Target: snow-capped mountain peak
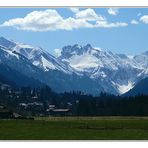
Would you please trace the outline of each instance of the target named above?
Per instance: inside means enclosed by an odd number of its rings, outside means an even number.
[[[137,63],[139,67],[146,69],[148,68],[148,51],[147,51],[143,53],[135,56],[133,58],[134,62],[135,60],[136,62]]]
[[[66,46],[62,49],[61,56],[59,58],[64,62],[69,64],[70,66],[79,71],[88,72],[90,71],[92,74],[92,70],[94,70],[99,67],[109,66],[113,68],[114,67],[115,69],[115,64],[113,65],[116,61],[115,62],[116,55],[115,55],[111,52],[107,52],[106,50],[100,49],[96,48],[98,49],[93,48],[90,44],[88,44],[85,46],[79,46],[76,44],[77,45],[70,46]],[[112,64],[112,67],[111,65]]]
[[[27,59],[26,62],[30,62],[30,68],[32,64],[37,68],[44,72],[58,71],[58,72],[69,76],[74,74],[78,77],[83,77],[87,76],[93,82],[95,81],[99,87],[97,88],[93,88],[93,90],[98,91],[104,91],[115,94],[120,94],[124,93],[130,89],[140,80],[148,75],[148,70],[147,72],[148,64],[148,52],[143,53],[139,55],[132,57],[132,58],[124,54],[116,54],[104,49],[92,47],[90,44],[83,46],[77,44],[73,45],[69,45],[62,48],[60,57],[56,57],[52,55],[46,50],[39,47],[33,47],[33,46],[5,39],[5,38],[1,37],[0,40],[0,60],[6,61],[9,60],[9,65],[12,58],[16,63],[24,58]],[[74,77],[71,77],[72,81],[75,82]],[[23,70],[23,66],[22,64],[21,70]],[[12,63],[13,65],[13,60]]]
[[[70,45],[63,47],[61,53],[61,57],[68,58],[69,58],[74,55],[81,55],[91,50],[92,48],[93,47],[89,44],[88,44],[85,46],[81,46],[77,44],[76,44],[72,46]]]
[[[7,48],[11,48],[17,45],[16,44],[16,43],[10,40],[3,37],[0,37],[0,45]]]
[[[6,48],[7,51],[11,50],[11,53],[16,53],[16,55],[19,54],[23,56],[32,62],[33,65],[37,66],[42,69],[46,71],[53,70],[57,70],[61,71],[65,73],[70,73],[72,72],[72,68],[71,68],[63,63],[62,63],[59,61],[47,51],[42,49],[43,48],[37,47],[33,47],[33,46],[22,43],[21,43],[6,39],[2,37],[0,39],[0,45]]]
[[[137,62],[131,58],[124,54],[115,54],[110,51],[108,51],[103,49],[93,48],[89,43],[85,46],[80,46],[76,44],[77,45],[70,46],[66,46],[62,49],[61,56],[59,57],[61,61],[66,63],[71,66],[74,70],[79,72],[85,75],[86,73],[90,78],[94,79],[100,83],[104,86],[105,83],[111,87],[111,85],[116,89],[119,94],[125,93],[127,91],[133,87],[135,83],[139,73],[142,72],[143,68],[137,64]],[[107,89],[106,87],[105,85],[105,89]]]

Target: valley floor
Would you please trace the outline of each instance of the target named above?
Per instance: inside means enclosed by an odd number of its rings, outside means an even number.
[[[0,140],[148,140],[148,117],[44,117],[42,118],[35,118],[35,120],[0,120]]]

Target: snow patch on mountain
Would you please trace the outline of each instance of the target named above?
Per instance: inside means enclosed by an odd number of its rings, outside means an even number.
[[[68,60],[70,66],[79,71],[84,71],[91,68],[92,69],[93,69],[98,66],[98,62],[99,62],[97,58],[92,56],[93,55],[88,54],[88,53],[85,54],[73,56]],[[102,66],[101,64],[100,66]]]
[[[55,66],[49,61],[42,56],[41,55],[42,63],[43,66],[46,72],[47,71],[50,69],[55,69]]]
[[[18,59],[19,59],[19,55],[14,52],[13,52],[10,50],[2,46],[0,46],[0,49],[4,51],[6,58],[8,58],[12,56]]]
[[[118,83],[118,89],[121,95],[122,94],[123,94],[133,88],[134,86],[132,82],[128,82],[128,84],[124,84],[120,85]]]

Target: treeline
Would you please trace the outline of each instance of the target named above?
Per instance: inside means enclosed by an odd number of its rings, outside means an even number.
[[[69,114],[67,115],[76,116],[147,116],[148,114],[148,96],[142,95],[137,96],[133,97],[124,97],[111,95],[104,93],[102,93],[98,96],[94,96],[85,94],[79,91],[77,92],[67,92],[58,94],[54,92],[48,87],[41,88],[37,88],[23,87],[19,89],[13,89],[9,87],[5,87],[4,89],[2,85],[0,88],[0,105],[5,105],[10,107],[11,108],[16,109],[21,112],[20,106],[19,108],[20,103],[30,103],[37,102],[41,104],[42,104],[42,109],[40,108],[36,108],[36,109],[33,107],[28,111],[33,112],[33,116],[40,113],[46,115],[50,105],[54,105],[56,109],[69,109]]]
[[[140,95],[141,96],[129,97],[125,97],[123,98],[118,96],[117,98],[116,96],[102,95],[104,96],[96,97],[90,100],[80,99],[79,105],[78,108],[78,115],[80,116],[82,115],[95,116],[147,116],[148,114],[148,96]]]

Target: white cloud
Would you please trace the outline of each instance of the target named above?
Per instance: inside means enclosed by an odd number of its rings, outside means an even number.
[[[93,9],[89,8],[78,12],[77,14],[76,12],[76,18],[84,19],[88,21],[92,21],[101,20],[101,21],[106,19],[102,16],[97,14],[96,13]]]
[[[41,11],[34,11],[30,13],[26,16],[23,18],[21,18],[11,19],[3,23],[2,26],[10,26],[14,27],[18,29],[24,30],[37,31],[45,31],[61,29],[64,30],[71,30],[77,28],[85,27],[89,27],[93,26],[86,21],[87,20],[71,18],[71,17],[65,19],[55,10],[47,9],[49,10]]]
[[[75,13],[79,12],[79,8],[70,8],[70,10],[74,13]]]
[[[146,24],[148,24],[148,15],[145,15],[141,17],[140,20],[142,22]]]
[[[102,16],[97,14],[94,10],[89,8],[81,11],[76,12],[74,17],[70,17],[66,18],[62,17],[57,11],[53,9],[49,9],[42,11],[34,11],[26,15],[25,17],[21,18],[10,19],[10,20],[4,22],[1,26],[4,27],[12,27],[16,28],[20,30],[35,31],[33,32],[42,31],[61,30],[70,30],[82,28],[96,28],[100,27],[104,28],[119,27],[127,26],[127,23],[118,22],[110,23]],[[94,21],[93,23],[90,21]]]
[[[109,7],[108,12],[110,15],[114,15],[114,16],[118,14],[119,12],[119,8],[110,8]]]
[[[3,23],[3,26],[12,26],[18,29],[24,30],[39,31],[56,30],[57,28],[61,28],[61,24],[63,20],[63,18],[59,15],[57,11],[55,10],[47,9],[49,10],[41,11],[34,11],[30,13],[23,18],[21,18],[11,19]]]
[[[62,28],[66,28],[68,30],[76,29],[81,28],[90,28],[94,26],[85,20],[83,19],[77,19],[70,17],[68,18],[62,21],[64,22],[61,24]]]
[[[57,57],[59,57],[61,54],[61,49],[54,49],[55,55]]]
[[[136,25],[140,23],[134,19],[132,21],[131,19],[131,24],[132,24]]]
[[[125,27],[129,24],[122,22],[120,22],[110,23],[106,21],[97,21],[95,27],[97,27],[102,28],[100,27],[105,28],[121,27]]]

